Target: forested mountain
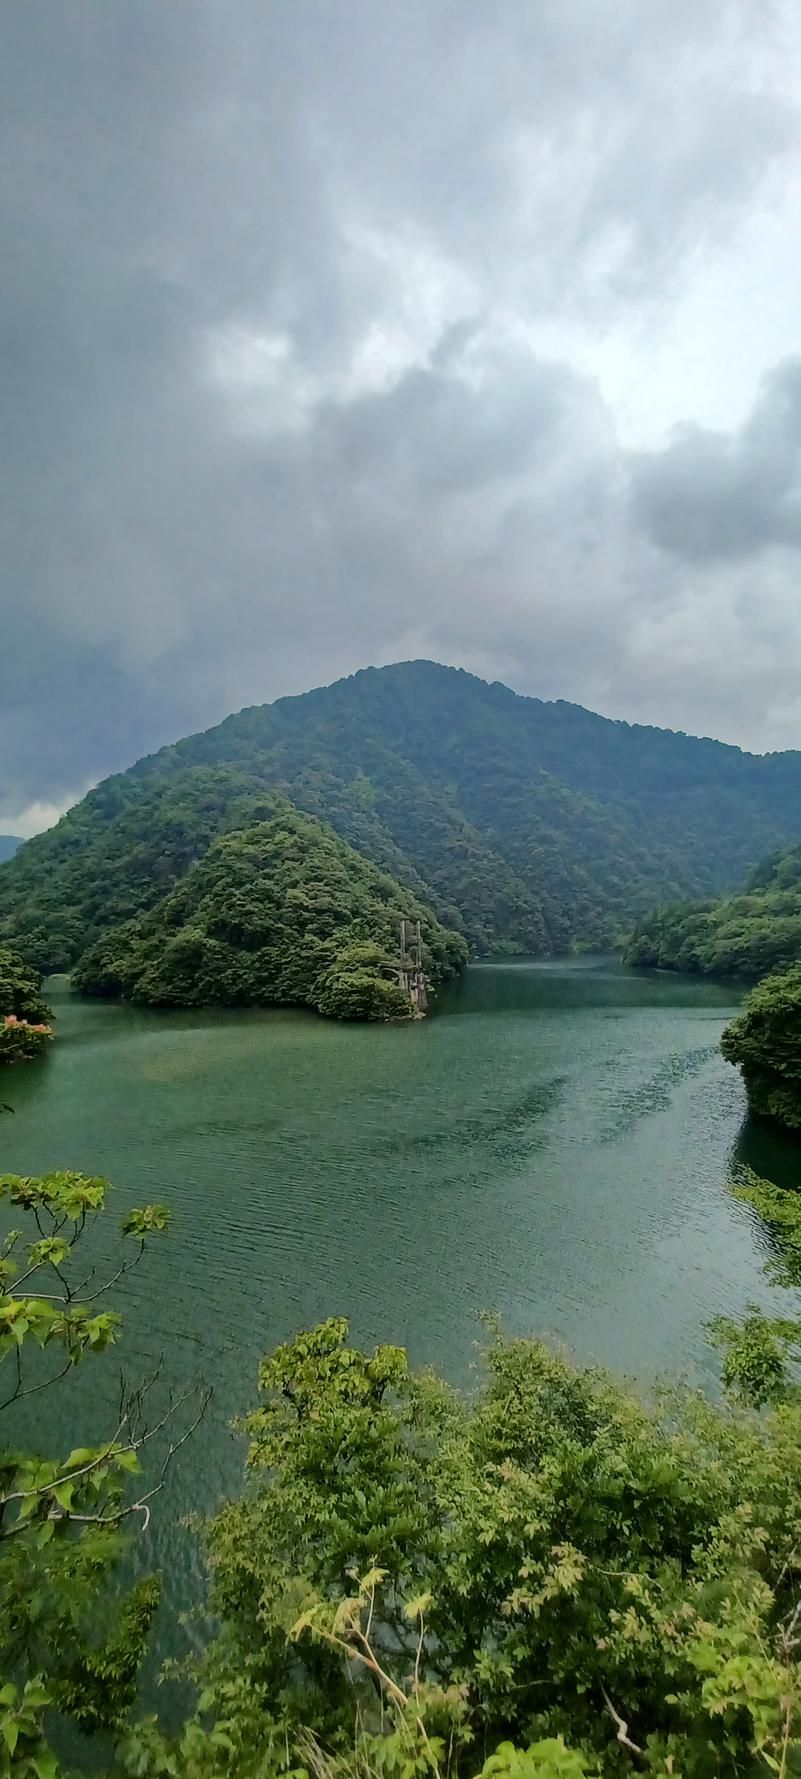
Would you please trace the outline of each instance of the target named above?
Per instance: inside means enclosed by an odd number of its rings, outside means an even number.
[[[359,672],[326,688],[243,711],[205,733],[185,739],[98,786],[50,831],[27,844],[0,871],[0,931],[42,967],[66,967],[106,928],[154,906],[218,834],[261,820],[265,793],[275,787],[301,809],[330,823],[340,836],[434,909],[445,925],[459,924],[475,950],[559,951],[574,942],[607,943],[656,901],[720,893],[737,884],[765,851],[786,845],[801,832],[801,753],[756,757],[716,742],[609,720],[567,703],[544,703],[428,661]]]
[[[755,870],[742,893],[721,900],[685,904],[656,911],[638,926],[625,948],[626,962],[649,967],[670,968],[753,981],[769,972],[782,971],[801,961],[801,845],[769,857]]]
[[[1,862],[11,857],[23,843],[19,837],[0,834],[0,862]]]
[[[118,995],[156,1005],[307,1005],[334,1017],[375,1019],[410,1015],[411,1001],[401,990],[393,966],[398,954],[400,918],[406,916],[421,922],[427,975],[432,985],[456,971],[466,960],[466,944],[459,935],[445,931],[425,907],[316,820],[285,804],[269,820],[214,840],[204,857],[152,911],[109,931],[84,956],[73,980],[85,994]]]

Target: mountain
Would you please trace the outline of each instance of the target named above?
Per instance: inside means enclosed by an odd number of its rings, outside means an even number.
[[[13,836],[0,834],[0,862],[1,862],[11,857],[23,843],[21,838]]]
[[[410,1015],[413,1005],[396,978],[400,920],[405,916],[421,922],[427,976],[433,985],[460,968],[468,955],[462,937],[445,931],[427,909],[315,819],[280,803],[272,819],[219,838],[154,910],[107,932],[85,955],[75,973],[74,984],[86,994],[117,995],[155,1005],[307,1005],[335,1017],[376,1019]]]
[[[434,910],[444,926],[459,925],[475,951],[559,952],[573,943],[606,944],[657,902],[720,894],[734,887],[763,854],[789,844],[801,834],[801,753],[754,756],[717,742],[606,719],[574,705],[525,697],[456,669],[421,661],[360,672],[325,688],[242,711],[214,728],[176,743],[98,786],[51,830],[31,841],[0,869],[0,937],[14,940],[39,967],[66,967],[107,928],[154,907],[219,835],[270,818],[269,794],[277,789],[299,809],[328,822],[338,835]]]
[[[624,955],[627,962],[646,967],[669,968],[755,982],[769,972],[781,972],[801,961],[801,845],[784,852],[772,855],[757,868],[742,893],[720,900],[685,904],[656,911],[638,925],[627,944]]]

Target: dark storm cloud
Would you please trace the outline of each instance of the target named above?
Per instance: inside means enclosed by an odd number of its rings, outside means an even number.
[[[799,126],[794,101],[757,73],[783,9],[754,12],[742,1],[635,2],[394,0],[300,0],[290,8],[257,0],[27,0],[4,7],[0,21],[0,329],[4,407],[0,462],[2,574],[0,826],[38,799],[61,799],[143,751],[241,706],[403,654],[428,653],[509,678],[520,687],[697,727],[729,724],[738,689],[722,680],[705,713],[693,661],[722,612],[752,672],[739,586],[720,583],[720,561],[796,539],[790,375],[783,370],[740,435],[724,440],[691,428],[662,452],[626,454],[594,369],[607,330],[658,316],[697,257],[732,237],[763,184],[793,159]],[[775,578],[770,587],[780,631],[787,587]],[[687,583],[675,568],[679,557],[708,578]]]
[[[801,548],[801,361],[779,365],[766,380],[753,412],[738,433],[729,437],[694,426],[685,426],[665,450],[641,455],[634,464],[633,495],[636,515],[659,546],[689,561],[702,563],[755,556],[771,546]]]

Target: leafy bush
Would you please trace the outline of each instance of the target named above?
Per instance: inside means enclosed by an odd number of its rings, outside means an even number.
[[[17,1019],[15,1015],[9,1014],[0,1018],[0,1064],[31,1059],[41,1053],[52,1037],[52,1028],[44,1023],[33,1025],[24,1020]]]
[[[9,948],[0,947],[0,1065],[33,1058],[46,1047],[52,1035],[50,1010],[41,994],[41,975]]]
[[[578,1370],[536,1342],[493,1340],[485,1384],[473,1398],[456,1395],[432,1374],[413,1375],[399,1347],[349,1348],[346,1323],[334,1319],[279,1348],[260,1368],[261,1406],[248,1418],[250,1493],[222,1510],[210,1531],[214,1605],[222,1627],[201,1665],[199,1713],[171,1745],[153,1720],[133,1732],[128,1749],[133,1771],[261,1779],[299,1769],[323,1779],[432,1779],[457,1773],[491,1779],[569,1779],[634,1772],[727,1779],[764,1769],[788,1775],[801,1764],[799,1625],[801,1618],[801,1407],[794,1392],[762,1417],[711,1404],[698,1394],[671,1393],[649,1406],[600,1373]]]
[[[51,1011],[41,993],[42,981],[41,974],[10,949],[0,946],[0,1016],[12,1015],[19,1019],[34,1023],[47,1024],[52,1016]]]
[[[169,1405],[148,1424],[147,1405],[155,1377],[125,1393],[108,1436],[90,1446],[78,1438],[65,1450],[48,1450],[52,1396],[75,1367],[110,1350],[118,1340],[121,1323],[105,1297],[108,1287],[140,1260],[149,1236],[167,1227],[167,1211],[153,1205],[131,1212],[122,1226],[129,1253],[105,1284],[94,1278],[88,1297],[86,1269],[75,1251],[105,1204],[109,1182],[67,1171],[37,1178],[0,1176],[0,1205],[9,1207],[17,1224],[0,1246],[0,1772],[24,1779],[57,1779],[58,1764],[45,1739],[45,1711],[82,1732],[119,1731],[136,1699],[138,1672],[160,1591],[157,1577],[145,1577],[122,1596],[110,1584],[122,1552],[122,1532],[129,1522],[146,1528],[159,1482],[144,1484],[139,1456],[173,1413]],[[43,1407],[36,1421],[42,1445],[20,1447],[15,1407],[35,1391]],[[173,1405],[179,1419],[189,1411],[185,1432],[195,1423],[206,1399],[191,1394]],[[165,1468],[177,1439],[162,1457]]]

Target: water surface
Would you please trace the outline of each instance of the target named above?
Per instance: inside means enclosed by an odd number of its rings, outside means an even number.
[[[730,1168],[738,1158],[790,1184],[799,1151],[747,1122],[740,1078],[719,1056],[719,1033],[735,1006],[731,989],[669,975],[636,975],[606,957],[551,963],[478,965],[442,995],[433,1018],[405,1027],[342,1026],[296,1011],[165,1013],[75,999],[57,983],[58,1038],[48,1058],[4,1078],[3,1094],[16,1108],[0,1129],[3,1169],[32,1173],[64,1165],[109,1176],[116,1185],[115,1209],[155,1199],[169,1204],[173,1228],[118,1291],[125,1318],[124,1362],[132,1378],[164,1354],[165,1378],[213,1382],[216,1394],[201,1435],[187,1451],[158,1508],[148,1560],[164,1561],[176,1599],[185,1605],[196,1583],[179,1514],[215,1504],[241,1478],[241,1450],[229,1431],[230,1418],[254,1401],[257,1361],[275,1342],[329,1314],[349,1314],[356,1339],[398,1341],[460,1381],[468,1374],[481,1308],[496,1309],[509,1329],[542,1332],[568,1344],[577,1355],[646,1377],[668,1369],[710,1386],[717,1372],[704,1332],[710,1315],[741,1312],[749,1300],[778,1303],[762,1275],[767,1243],[761,1222],[726,1191]],[[103,1415],[108,1396],[95,1364],[74,1380],[84,1416]],[[113,1250],[108,1217],[95,1246]]]

